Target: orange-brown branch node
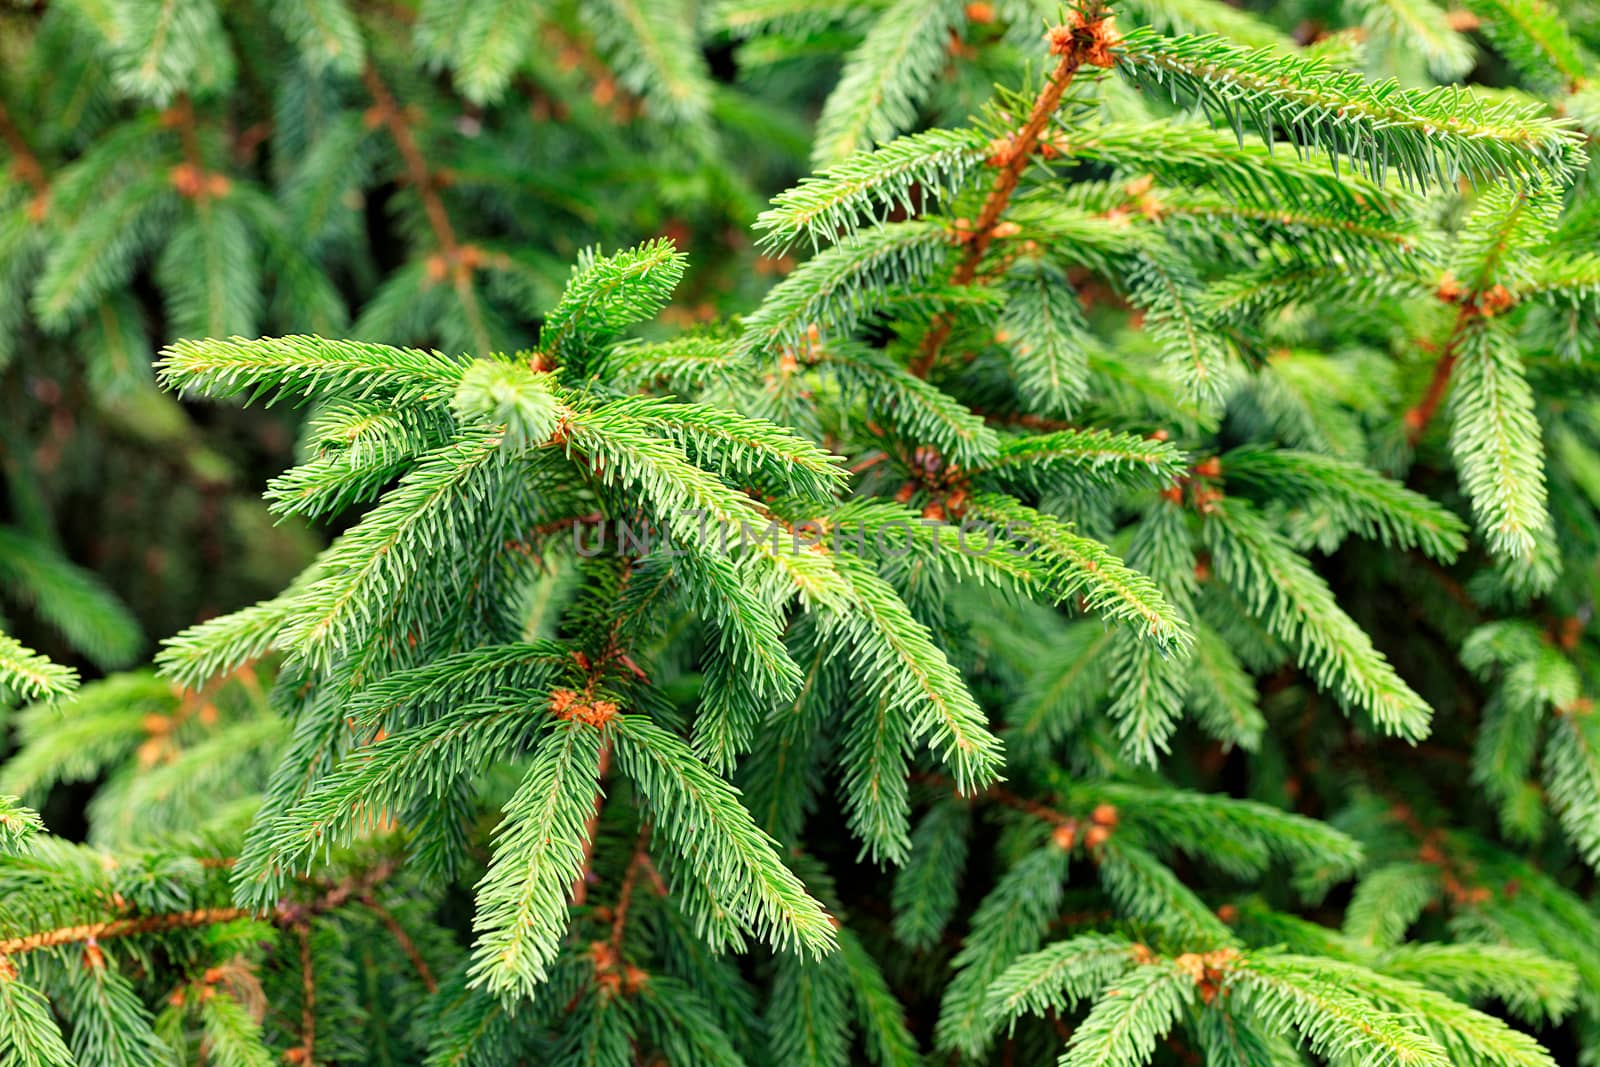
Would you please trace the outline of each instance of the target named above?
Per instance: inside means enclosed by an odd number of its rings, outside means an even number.
[[[196,164],[186,162],[175,165],[169,172],[169,180],[178,193],[186,199],[200,201],[225,197],[231,189],[231,181],[225,175],[205,170]]]
[[[1202,1002],[1209,1004],[1216,996],[1222,980],[1234,961],[1239,958],[1239,951],[1230,947],[1206,953],[1186,953],[1176,958],[1174,962],[1178,969],[1189,976],[1196,983]]]
[[[552,691],[550,699],[551,712],[558,718],[570,721],[574,720],[595,727],[601,727],[615,718],[619,710],[618,705],[613,702],[580,695],[574,690],[562,688]]]
[[[1085,64],[1109,69],[1116,62],[1112,51],[1121,44],[1122,38],[1116,31],[1112,17],[1102,10],[1092,13],[1077,11],[1072,13],[1068,23],[1051,29],[1047,35],[1051,54],[1061,56],[1077,54]]]

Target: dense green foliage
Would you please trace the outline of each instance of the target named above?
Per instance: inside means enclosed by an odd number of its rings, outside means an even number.
[[[1600,580],[1600,200],[1591,195],[1600,21],[1540,0],[1313,0],[1238,8],[1213,0],[1094,3],[794,0],[356,3],[352,0],[69,0],[0,11],[0,472],[0,1064],[1048,1064],[1600,1065],[1600,652],[1591,623]]]

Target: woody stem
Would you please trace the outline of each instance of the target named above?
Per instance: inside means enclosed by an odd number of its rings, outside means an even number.
[[[1428,387],[1419,402],[1404,414],[1404,424],[1408,442],[1413,446],[1417,444],[1447,393],[1453,369],[1458,359],[1459,347],[1467,326],[1475,313],[1469,302],[1461,307],[1449,338],[1435,365]]]
[[[47,183],[42,166],[19,130],[14,124],[4,106],[0,103],[0,136],[14,158],[14,168],[18,174],[33,190],[37,196],[43,196],[47,190]]]
[[[601,785],[608,772],[611,756],[611,740],[607,736],[602,742],[596,769],[596,786],[592,812],[586,821],[584,842],[582,848],[582,867],[572,889],[571,899],[573,906],[581,906],[586,902],[596,836],[604,802],[604,791]]]
[[[455,288],[472,332],[474,343],[481,354],[486,354],[493,348],[471,282],[470,270],[464,265],[458,241],[442,199],[438,194],[436,177],[428,166],[404,112],[373,64],[368,62],[362,72],[363,83],[375,102],[377,116],[388,132],[404,162],[408,182],[417,192],[443,258],[452,274]]]
[[[954,285],[966,285],[973,281],[983,257],[994,238],[994,231],[1011,199],[1044,131],[1085,58],[1085,47],[1079,41],[1064,51],[1050,77],[1035,100],[1027,121],[1010,143],[1007,157],[1001,166],[967,242],[966,251],[951,277]],[[927,376],[952,328],[952,321],[946,316],[940,316],[925,337],[919,355],[909,368],[919,378]]]

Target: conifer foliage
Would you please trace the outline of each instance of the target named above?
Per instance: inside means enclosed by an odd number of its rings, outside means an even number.
[[[274,521],[323,532],[320,550],[276,593],[169,635],[142,669],[140,623],[64,546],[49,501],[50,449],[8,429],[0,588],[89,680],[0,631],[0,701],[13,742],[0,766],[0,1065],[1059,1063],[1071,1067],[1600,1063],[1600,736],[1593,612],[1600,553],[1600,264],[1591,161],[1595,27],[1540,0],[1320,2],[1302,26],[1212,0],[1055,4],[799,0],[248,4],[68,1],[13,16],[27,42],[0,87],[10,170],[0,184],[0,365],[8,385],[65,365],[106,419],[134,402],[192,445],[212,420],[281,417],[299,443],[262,492]]]

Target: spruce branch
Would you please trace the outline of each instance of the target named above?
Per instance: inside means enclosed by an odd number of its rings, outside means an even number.
[[[1160,647],[1164,652],[1182,655],[1189,647],[1190,633],[1152,581],[1123,564],[1102,545],[1073,531],[1070,525],[998,494],[977,494],[968,503],[968,513],[1029,542],[1033,558],[1048,568],[1046,582],[1051,595],[1059,602],[1076,598],[1083,608],[1135,627],[1137,632]]]
[[[623,87],[647,100],[668,121],[694,127],[705,125],[711,108],[714,85],[693,37],[693,21],[689,11],[678,6],[638,0],[603,0],[582,10]]]
[[[779,348],[803,349],[807,344],[845,338],[870,315],[882,309],[891,293],[912,289],[929,281],[947,257],[950,236],[942,224],[925,220],[914,220],[869,227],[819,253],[773,288],[756,312],[748,317],[736,351],[744,358],[766,355]]]
[[[1037,410],[1046,415],[1066,415],[1081,403],[1089,388],[1089,350],[1094,344],[1073,290],[1064,275],[1043,260],[1021,260],[1010,271],[1002,284],[1007,298],[998,336],[1003,335],[1019,377],[1019,393]]]
[[[826,101],[813,148],[812,162],[819,167],[836,165],[876,142],[885,141],[914,121],[918,100],[940,70],[948,30],[961,21],[961,10],[953,0],[896,0],[873,24],[862,43],[851,55],[841,78]]]
[[[930,209],[936,202],[954,197],[987,155],[987,140],[975,129],[936,130],[900,137],[872,151],[853,153],[821,173],[778,195],[754,223],[762,249],[773,256],[785,251],[807,237],[814,248],[822,242],[832,243],[855,232],[865,215],[881,223],[892,210],[909,214]]]
[[[465,360],[430,352],[353,341],[291,336],[279,338],[177,341],[164,350],[156,368],[161,381],[169,387],[219,397],[246,393],[252,398],[267,396],[272,399],[346,390],[358,398],[380,391],[399,402],[443,397],[453,393],[467,364]]]
[[[999,437],[983,418],[939,388],[915,376],[882,352],[863,345],[832,341],[809,353],[819,370],[835,377],[850,397],[860,396],[876,419],[906,439],[933,448],[942,459],[958,467],[970,468],[991,460],[999,446]]]
[[[1240,136],[1193,122],[1122,121],[1088,124],[1058,120],[1056,134],[1074,158],[1102,162],[1130,175],[1149,173],[1163,185],[1181,189],[1199,185],[1215,189],[1236,202],[1282,208],[1317,206],[1348,212],[1353,219],[1370,222],[1375,216],[1391,219],[1405,212],[1410,199],[1400,191],[1355,174],[1334,171],[1318,159],[1274,152],[1271,137],[1249,133]]]
[[[1474,317],[1464,329],[1454,376],[1455,388],[1451,406],[1452,427],[1451,446],[1463,487],[1472,501],[1475,520],[1494,554],[1526,559],[1535,551],[1535,537],[1547,522],[1542,432],[1535,414],[1533,393],[1522,373],[1514,343],[1502,328]]]
[[[1183,1015],[1196,998],[1196,987],[1189,975],[1175,965],[1164,961],[1132,969],[1117,979],[1106,997],[1098,1001],[1080,1026],[1076,1028],[1060,1062],[1065,1067],[1091,1067],[1100,1063],[1117,1067],[1136,1067],[1147,1062],[1162,1037]]]
[[[1314,507],[1318,521],[1331,522],[1342,530],[1354,530],[1406,548],[1415,546],[1443,562],[1450,562],[1465,548],[1465,525],[1454,515],[1426,497],[1389,480],[1358,464],[1302,451],[1245,447],[1219,456],[1220,467],[1229,484],[1271,491],[1279,500]]]
[[[1232,587],[1274,634],[1295,648],[1300,663],[1343,704],[1365,710],[1381,730],[1416,742],[1428,732],[1432,711],[1373,646],[1368,635],[1338,607],[1325,583],[1247,503],[1232,498],[1215,503],[1202,529],[1211,548],[1218,575]]]
[[[21,535],[17,530],[0,527],[0,586],[34,608],[36,613],[96,664],[105,667],[127,665],[135,656],[144,641],[135,618],[92,574],[76,566],[43,541]],[[39,668],[35,667],[34,679],[37,683]]]
[[[574,716],[557,721],[536,748],[526,778],[506,806],[506,819],[498,831],[494,858],[478,887],[474,929],[477,936],[471,980],[499,996],[530,996],[544,979],[568,926],[567,899],[581,878],[585,843],[592,840],[594,830],[588,821],[599,779],[606,722],[592,724]]]
[[[538,0],[498,0],[458,10],[431,0],[422,4],[414,36],[424,53],[436,64],[450,67],[454,82],[467,99],[478,104],[491,104],[504,94],[526,54],[527,42],[533,37],[544,5]]]
[[[1164,37],[1146,28],[1131,32],[1117,47],[1117,67],[1137,84],[1155,88],[1165,85],[1174,96],[1186,99],[1227,120],[1241,138],[1248,123],[1270,143],[1275,128],[1284,129],[1298,150],[1323,152],[1380,181],[1391,170],[1409,185],[1449,184],[1459,174],[1538,181],[1546,175],[1565,176],[1579,163],[1583,154],[1567,125],[1543,116],[1538,106],[1486,101],[1459,89],[1405,90],[1394,82],[1372,83],[1320,61],[1237,47],[1213,36]]]
[[[1057,943],[1020,958],[988,987],[985,1013],[994,1021],[1002,1021],[1026,1013],[1041,1015],[1048,1011],[1063,1008],[1070,1011],[1082,1001],[1096,999],[1107,986],[1140,961],[1142,947],[1120,937],[1090,934]]]
[[[738,920],[771,945],[820,958],[837,944],[830,917],[779,857],[775,842],[756,826],[734,789],[705,768],[682,741],[639,716],[622,716],[613,721],[615,756],[619,768],[637,784],[648,802],[662,843],[676,851],[687,864],[717,878],[732,891],[724,902]]]
[[[996,456],[975,468],[973,474],[989,476],[1003,484],[1017,485],[1043,492],[1079,479],[1092,486],[1162,487],[1175,480],[1184,468],[1183,453],[1171,444],[1130,434],[1105,431],[1061,430],[1056,432],[1015,437],[1004,442]]]
[[[883,759],[899,754],[917,739],[927,735],[936,754],[953,772],[961,789],[976,789],[998,778],[1002,761],[1001,746],[956,670],[890,585],[857,561],[840,557],[840,572],[850,584],[851,611],[828,622],[856,644],[859,658],[855,672],[877,705],[875,710],[892,732],[878,741],[868,761],[873,776],[883,773]],[[882,788],[869,779],[854,796],[877,799]],[[892,822],[897,826],[905,821],[903,810]]]
[[[683,275],[685,260],[669,239],[657,239],[608,257],[592,252],[582,257],[556,306],[546,316],[540,334],[540,346],[553,362],[603,346],[628,325],[652,317],[663,307]]]
[[[1372,39],[1385,44],[1392,40],[1398,46],[1413,49],[1423,57],[1431,73],[1441,81],[1454,81],[1468,74],[1475,61],[1474,49],[1469,38],[1455,26],[1446,11],[1432,0],[1350,0],[1348,7],[1362,15],[1362,28]]]
[[[953,962],[956,972],[945,992],[934,1037],[935,1048],[948,1052],[960,1051],[971,1057],[979,1057],[991,1042],[996,1023],[987,1015],[988,989],[1019,956],[1040,948],[1051,925],[1059,915],[1071,851],[1053,844],[1033,850],[1001,876],[973,914],[970,932]]]
[[[358,19],[344,0],[287,0],[272,7],[271,13],[287,37],[291,39],[309,65],[316,70],[328,69],[347,75],[354,75],[363,67],[365,48]]]
[[[114,74],[120,90],[163,107],[190,85],[211,87],[231,79],[233,63],[223,32],[219,10],[211,0],[134,0],[115,9],[111,17],[115,35]]]
[[[0,692],[18,700],[31,702],[58,698],[68,695],[77,684],[77,673],[71,669],[54,663],[45,657],[22,645],[7,634],[0,632]]]
[[[1225,945],[1233,939],[1231,933],[1211,909],[1154,853],[1113,831],[1096,845],[1086,832],[1085,842],[1097,864],[1101,885],[1122,914],[1165,932],[1180,943],[1210,947]]]
[[[43,831],[44,825],[38,813],[23,805],[18,797],[0,794],[0,856],[16,855],[26,851],[31,837]]]
[[[1263,1020],[1271,1030],[1295,1029],[1314,1052],[1332,1057],[1362,1059],[1377,1063],[1443,1065],[1450,1062],[1436,1042],[1407,1026],[1401,1016],[1374,1006],[1349,990],[1343,975],[1328,974],[1323,957],[1307,958],[1260,953],[1248,955],[1231,966],[1224,988],[1234,1010]]]
[[[328,887],[308,901],[285,901],[273,908],[211,907],[156,913],[60,927],[0,940],[0,960],[62,945],[137,936],[169,930],[205,927],[235,922],[244,919],[265,919],[290,928],[313,917],[347,905],[354,896],[370,891],[393,877],[396,867],[392,861],[384,860]]]
[[[1160,250],[1138,256],[1129,277],[1131,302],[1148,313],[1145,324],[1150,336],[1161,348],[1165,361],[1189,398],[1208,411],[1222,406],[1229,362],[1228,351],[1217,329],[1205,318],[1197,280],[1182,259]]]
[[[67,1067],[75,1063],[75,1058],[63,1039],[60,1029],[51,1011],[51,1005],[42,993],[19,980],[16,968],[7,960],[0,959],[0,1053],[32,1067],[36,1064],[46,1067]]]

